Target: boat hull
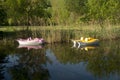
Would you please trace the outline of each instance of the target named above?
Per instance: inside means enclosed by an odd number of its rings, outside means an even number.
[[[42,39],[38,39],[28,40],[20,39],[16,41],[20,44],[18,45],[37,45],[44,44],[44,40]]]
[[[42,45],[19,45],[18,48],[27,48],[28,50],[33,49],[42,49],[43,48]]]
[[[80,45],[90,46],[95,45],[99,45],[99,40],[97,39],[92,40],[94,41],[83,42],[81,41],[77,42],[81,44]]]
[[[87,41],[85,40],[72,40],[73,44],[74,43],[73,47],[76,47],[78,44],[78,47],[85,46],[98,46],[99,44],[99,40],[97,39],[92,39],[88,40]]]
[[[38,45],[42,44],[42,43],[35,41],[24,41],[26,42],[22,41],[18,41],[19,44],[22,45]]]

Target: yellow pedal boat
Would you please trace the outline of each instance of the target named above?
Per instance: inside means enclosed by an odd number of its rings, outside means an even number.
[[[78,46],[82,46],[83,45],[87,46],[94,45],[98,45],[99,44],[99,40],[98,39],[90,38],[85,38],[84,40],[82,36],[80,40],[72,40],[75,46],[77,42],[78,44]]]

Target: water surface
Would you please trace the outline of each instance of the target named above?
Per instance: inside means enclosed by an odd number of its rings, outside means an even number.
[[[89,46],[80,48],[76,47],[72,47],[72,43],[68,44],[47,44],[43,46],[27,46],[21,47],[15,42],[6,42],[0,41],[1,46],[0,47],[0,79],[7,80],[120,80],[120,40],[116,40],[112,41],[101,41],[99,46]]]

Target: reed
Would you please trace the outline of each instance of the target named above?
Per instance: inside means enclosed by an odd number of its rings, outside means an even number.
[[[14,31],[16,32],[16,38],[19,37],[17,38],[22,37],[43,37],[46,41],[46,42],[50,43],[61,42],[70,42],[70,39],[80,39],[80,37],[92,37],[97,38],[101,40],[104,40],[109,39],[109,40],[113,39],[120,38],[119,36],[120,34],[120,26],[115,26],[109,25],[111,26],[106,26],[103,28],[102,28],[98,25],[86,25],[82,26],[41,26],[43,27],[39,26],[30,26],[30,27],[29,31],[25,32],[26,31],[22,29],[24,28],[18,27],[11,27],[11,30],[9,27],[9,29],[11,32]],[[0,28],[0,30],[7,31],[9,30],[5,29],[5,26],[4,28]]]
[[[97,38],[101,40],[109,39],[109,40],[118,38],[120,34],[120,26],[112,26],[106,27],[102,29],[101,28],[101,27],[93,25],[88,25],[90,26],[84,26],[80,27],[82,26],[75,27],[77,26],[71,27],[73,26],[64,26],[66,27],[60,26],[56,26],[52,27],[54,26],[49,27],[51,26],[47,27],[39,27],[35,28],[34,26],[34,30],[31,26],[32,33],[40,33],[36,36],[40,37],[39,36],[44,38],[48,43],[61,42],[70,42],[70,39],[80,39],[80,37],[92,37]],[[35,36],[37,35],[32,35]]]

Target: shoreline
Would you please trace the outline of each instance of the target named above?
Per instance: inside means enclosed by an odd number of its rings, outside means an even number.
[[[32,38],[37,37],[41,37],[45,39],[48,43],[63,42],[70,42],[70,39],[80,39],[80,37],[91,37],[96,38],[100,40],[109,40],[120,39],[120,26],[109,26],[102,29],[98,26],[93,25],[89,25],[87,26],[78,26],[80,27],[74,26],[41,26],[43,27],[39,26],[30,26],[28,31],[27,29],[26,31],[26,27],[24,26],[18,26],[2,27],[1,26],[0,31],[3,32],[3,37],[6,38],[15,36],[13,37],[15,38],[21,38],[34,37]]]

